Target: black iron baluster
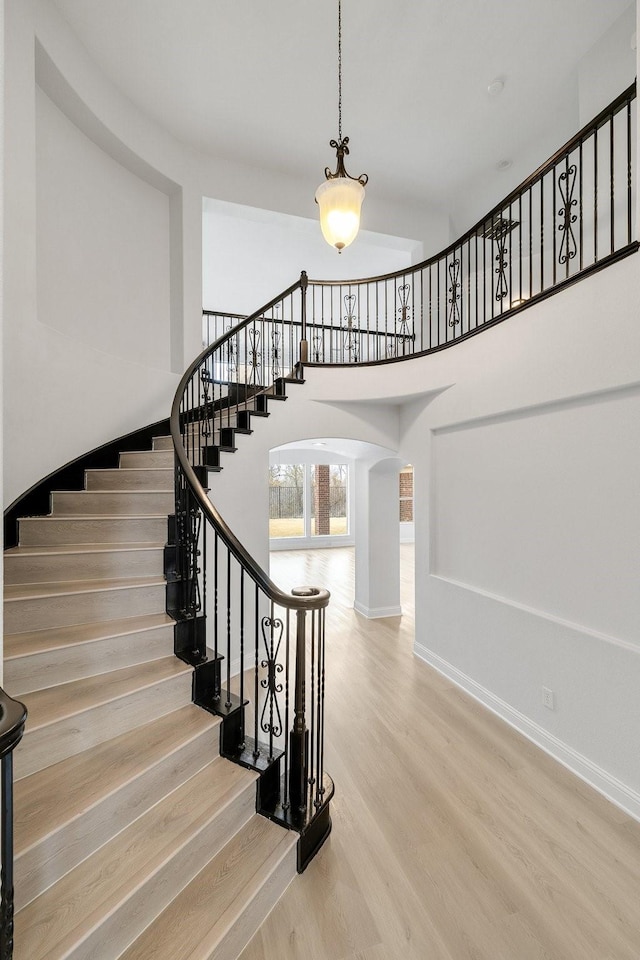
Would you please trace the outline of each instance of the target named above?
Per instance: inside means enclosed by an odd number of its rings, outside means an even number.
[[[487,256],[486,249],[487,246],[485,237],[486,237],[487,226],[485,223],[482,228],[483,244],[482,243],[483,256],[483,326],[486,322],[487,296],[487,267],[486,260]]]
[[[555,286],[557,277],[556,272],[556,232],[555,228],[556,218],[556,164],[554,164],[552,171],[552,226],[552,277],[553,275],[552,285]]]
[[[228,710],[232,706],[231,693],[231,551],[227,546],[226,581],[226,646],[227,668],[227,698],[225,704]]]
[[[615,183],[614,160],[614,115],[613,112],[609,119],[610,139],[609,150],[610,174],[610,253],[613,253],[615,248]]]
[[[523,301],[522,276],[522,194],[518,193],[518,229],[519,233],[518,237],[519,257],[518,271],[519,279],[519,299],[521,305]]]
[[[290,645],[291,621],[290,610],[286,609],[285,632],[285,665],[284,688],[285,693],[284,704],[284,712],[285,716],[284,725],[285,732],[289,730],[290,678]],[[282,803],[282,807],[285,812],[289,809],[289,751],[285,742],[283,780]]]
[[[468,234],[466,244],[467,242],[467,319],[467,330],[469,331],[471,327],[471,236]],[[461,326],[461,336],[464,331],[464,316]]]
[[[437,273],[436,277],[437,287],[437,307],[436,311],[437,321],[437,342],[436,346],[439,346],[441,342],[440,330],[441,326],[440,322],[441,312],[440,273],[441,262],[439,259],[436,264]],[[446,326],[445,331],[446,333]]]
[[[430,262],[429,267],[429,308],[428,312],[429,326],[429,348],[431,348],[433,343],[433,331],[432,327],[433,317],[433,294],[432,271],[432,265]]]
[[[308,776],[307,781],[311,789],[310,792],[313,796],[313,788],[315,780],[314,773],[315,737],[316,732],[315,721],[315,713],[313,704],[315,673],[316,640],[315,619],[314,613],[312,610],[311,616],[310,671],[310,687],[309,687],[311,706],[309,712],[310,723],[309,724],[309,746],[308,769]]]
[[[540,179],[540,213],[541,217],[540,226],[540,291],[544,291],[544,174]]]
[[[325,690],[325,608],[317,610],[318,624],[318,644],[320,687],[320,696],[318,706],[318,722],[317,726],[318,740],[317,756],[318,760],[316,803],[317,807],[322,804],[325,791],[323,766],[324,756],[324,712]]]
[[[254,747],[253,756],[255,760],[260,756],[259,737],[259,634],[259,590],[257,582],[255,586],[254,604],[255,602],[254,613]]]
[[[219,596],[219,582],[218,545],[219,536],[216,530],[214,537],[214,550],[213,552],[214,566],[214,652],[216,660],[218,659],[219,649],[219,620],[218,616]]]
[[[596,127],[594,131],[594,262],[597,263],[598,259],[598,128]]]
[[[419,270],[420,286],[420,321],[419,325],[420,333],[419,349],[422,351],[425,347],[424,336],[424,270],[423,268]],[[416,350],[416,344],[414,340],[413,351],[414,353]],[[415,304],[414,306],[414,321],[415,319]]]
[[[627,243],[630,244],[632,239],[632,146],[631,101],[627,101],[627,106]]]
[[[528,191],[529,197],[529,297],[534,296],[533,283],[533,186],[531,186]]]

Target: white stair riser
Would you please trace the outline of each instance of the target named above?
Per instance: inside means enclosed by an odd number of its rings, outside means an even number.
[[[65,955],[65,960],[117,960],[120,954],[197,874],[224,845],[255,813],[255,783],[247,785],[241,796],[223,809],[178,851],[153,875],[113,912],[104,918],[102,924],[83,941]]]
[[[30,730],[26,728],[24,738],[14,752],[15,774],[16,779],[27,776],[37,771],[151,721],[185,705],[191,698],[191,674],[186,672],[159,683],[154,684],[113,700],[92,707],[48,725]]]
[[[162,450],[160,451],[149,451],[124,453],[120,454],[120,459],[119,464],[121,469],[134,468],[172,467],[174,463],[174,455],[172,451],[168,450]]]
[[[41,554],[22,555],[9,553],[5,555],[5,584],[61,582],[68,580],[82,580],[163,576],[164,550],[162,546],[153,548],[106,551],[90,551],[71,553]]]
[[[90,491],[99,490],[145,490],[164,490],[173,492],[174,486],[174,472],[172,468],[131,469],[95,470],[86,471],[85,476],[86,489]]]
[[[153,450],[168,450],[173,451],[174,447],[172,438],[169,436],[164,437],[159,437],[153,438]]]
[[[87,809],[78,817],[15,857],[15,873],[16,909],[20,909],[111,838],[142,815],[156,803],[195,774],[218,755],[219,731],[217,727],[212,727],[147,769],[112,793],[105,793],[97,803]]]
[[[72,644],[67,647],[44,651],[40,653],[4,660],[4,682],[11,695],[17,697],[50,686],[98,675],[104,672],[106,663],[111,671],[167,657],[173,651],[173,625],[168,624],[156,629]]]
[[[138,517],[149,515],[169,514],[174,512],[174,495],[170,492],[126,491],[81,491],[77,492],[59,491],[52,494],[52,512],[54,516],[82,515],[105,516],[133,516]]]
[[[6,600],[4,604],[4,632],[15,634],[61,626],[138,616],[163,612],[165,608],[166,586],[161,583],[151,585],[54,595],[25,599]]]
[[[164,543],[167,539],[167,519],[163,516],[158,517],[114,518],[85,518],[81,517],[45,518],[27,518],[19,520],[19,544],[30,546],[63,544],[106,543]]]

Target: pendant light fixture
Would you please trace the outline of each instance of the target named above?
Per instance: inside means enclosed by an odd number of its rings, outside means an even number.
[[[349,155],[349,137],[342,137],[342,35],[341,0],[338,0],[338,140],[330,140],[330,146],[336,150],[337,164],[335,172],[331,172],[329,167],[325,168],[325,179],[318,188],[315,195],[320,211],[320,223],[323,235],[326,241],[340,251],[352,243],[357,235],[360,224],[360,213],[368,177],[365,173],[355,179],[347,173],[344,164],[344,157]]]

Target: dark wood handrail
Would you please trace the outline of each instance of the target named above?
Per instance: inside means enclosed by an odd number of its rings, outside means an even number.
[[[27,714],[27,710],[24,704],[12,698],[0,686],[0,759],[15,749],[23,735]]]

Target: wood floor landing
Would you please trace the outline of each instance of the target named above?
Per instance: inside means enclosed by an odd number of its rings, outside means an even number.
[[[413,655],[412,546],[403,546],[403,618],[367,621],[352,610],[353,554],[351,548],[272,554],[272,576],[282,588],[310,583],[328,587],[333,592],[327,622],[326,767],[336,781],[332,835],[303,875],[288,890],[241,955],[241,960],[636,960],[640,955],[640,826]]]

